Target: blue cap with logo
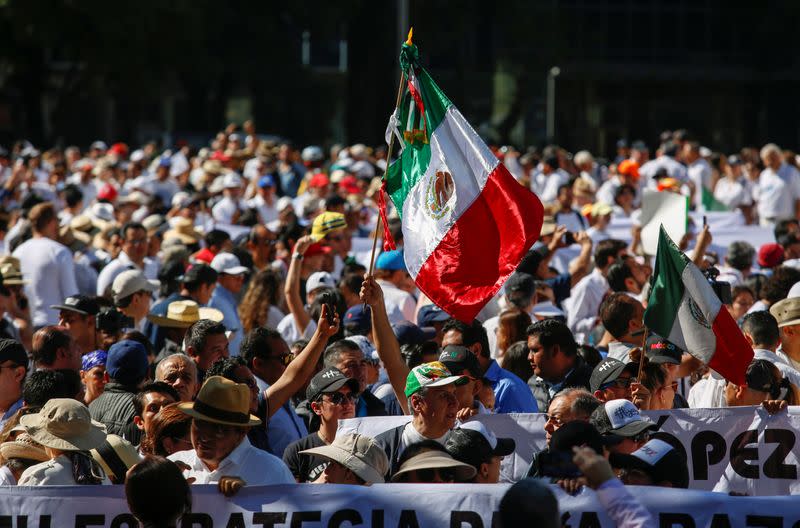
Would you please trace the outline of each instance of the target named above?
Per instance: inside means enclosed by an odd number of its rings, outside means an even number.
[[[376,269],[392,271],[399,270],[407,270],[403,255],[403,250],[383,251],[377,258],[375,264]]]

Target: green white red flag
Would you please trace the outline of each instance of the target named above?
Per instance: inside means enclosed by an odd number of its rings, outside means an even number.
[[[660,230],[654,275],[654,280],[643,320],[647,327],[697,358],[735,384],[744,386],[746,369],[754,357],[754,352],[725,306],[720,301],[706,278],[699,269],[673,242],[662,226]]]
[[[401,216],[404,245],[404,256],[408,271],[422,292],[449,314],[463,321],[471,321],[514,271],[525,254],[538,238],[543,220],[543,207],[538,198],[516,181],[423,68],[419,65],[417,48],[408,41],[401,51],[401,65],[406,83],[400,105],[392,118],[388,132],[400,138],[402,152],[386,173],[386,190]]]

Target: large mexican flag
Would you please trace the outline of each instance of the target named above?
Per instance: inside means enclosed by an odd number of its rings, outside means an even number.
[[[745,372],[754,355],[751,347],[728,311],[715,294],[709,282],[699,269],[673,242],[662,227],[660,231],[654,273],[654,280],[643,322],[650,329],[699,359],[736,385],[745,385]]]
[[[422,292],[450,315],[463,321],[471,321],[514,271],[522,258],[539,236],[543,217],[543,208],[538,198],[516,181],[423,68],[419,66],[416,47],[406,42],[401,53],[401,61],[406,81],[405,91],[391,132],[400,137],[402,152],[387,172],[386,188],[402,219],[404,256],[408,271]]]

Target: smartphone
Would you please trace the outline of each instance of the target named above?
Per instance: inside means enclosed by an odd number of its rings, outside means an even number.
[[[326,318],[329,325],[334,326],[335,324],[335,298],[333,293],[329,292],[322,292],[322,298],[321,303],[327,307],[326,312]]]
[[[575,243],[575,236],[573,232],[571,232],[567,231],[564,235],[564,243],[567,245],[571,245]]]
[[[537,458],[538,474],[543,477],[566,478],[575,478],[580,477],[582,473],[572,460],[573,456],[571,453],[562,451],[552,451],[546,450],[541,452]]]
[[[707,216],[704,215],[703,218],[703,227],[706,227],[707,225]]]

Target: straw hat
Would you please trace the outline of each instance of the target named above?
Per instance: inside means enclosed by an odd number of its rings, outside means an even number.
[[[94,459],[102,468],[107,476],[118,481],[123,481],[128,470],[133,466],[142,460],[142,458],[137,451],[135,446],[126,440],[114,434],[108,434],[104,443],[89,452]]]
[[[50,400],[44,405],[39,413],[26,415],[20,418],[20,422],[26,429],[31,438],[43,446],[68,451],[80,451],[89,450],[102,444],[106,437],[105,425],[92,420],[87,406],[73,399],[63,398],[55,398]]]
[[[171,238],[176,238],[185,244],[197,244],[204,236],[202,232],[195,228],[194,223],[191,219],[183,217],[179,217],[172,220],[172,228],[168,230],[164,233],[164,240],[167,240]]]
[[[21,271],[19,259],[9,255],[0,257],[0,275],[2,278],[3,285],[21,285],[28,284],[28,281],[24,280]]]
[[[47,454],[42,445],[32,439],[30,435],[26,433],[21,433],[16,437],[14,441],[8,441],[0,444],[0,455],[5,460],[16,458],[21,458],[35,460],[41,462],[48,461],[51,457]]]
[[[448,453],[439,451],[424,451],[410,458],[403,463],[400,468],[392,477],[392,482],[398,482],[401,476],[412,471],[427,469],[452,469],[458,481],[466,481],[474,477],[477,471],[475,467],[458,461],[452,458]]]
[[[224,314],[220,311],[214,308],[206,307],[200,307],[195,301],[187,300],[171,302],[168,306],[166,315],[162,316],[154,314],[148,314],[147,319],[156,325],[168,328],[188,328],[194,323],[201,319],[208,319],[213,321],[220,322],[224,319]]]
[[[182,412],[194,418],[218,424],[240,427],[248,427],[261,424],[261,420],[257,417],[249,414],[250,400],[250,389],[244,384],[240,384],[219,376],[211,376],[203,384],[194,402],[179,403],[178,407]]]

